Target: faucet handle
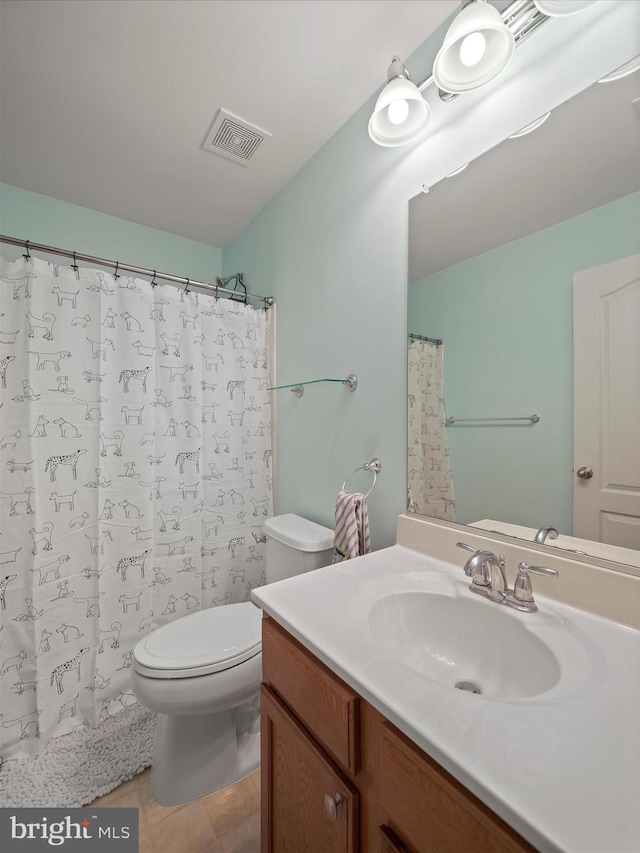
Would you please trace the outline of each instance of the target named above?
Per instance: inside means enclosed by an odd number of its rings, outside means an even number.
[[[464,550],[471,552],[475,554],[476,553],[480,550],[483,550],[481,549],[477,549],[465,543],[461,542],[457,542],[455,547],[458,547]]]
[[[456,546],[471,553],[476,554],[484,553],[485,554],[491,554],[493,553],[484,548],[476,548],[465,543],[461,542],[457,542]],[[503,555],[497,555],[504,569],[505,559]]]
[[[535,574],[552,576],[557,577],[560,573],[556,570],[548,567],[538,566],[531,566],[522,560],[518,565],[519,572],[532,572]]]
[[[462,549],[470,552],[476,555],[482,554],[486,556],[496,556],[491,552],[486,549],[482,548],[476,548],[462,542],[457,542],[456,546]],[[505,567],[505,556],[501,554],[497,556],[497,558],[503,571]]]
[[[534,602],[530,573],[557,577],[559,573],[556,569],[540,566],[531,566],[523,561],[518,564],[518,573],[511,596],[511,600],[517,604],[523,605],[520,609],[525,609],[530,612],[534,612],[538,609]]]

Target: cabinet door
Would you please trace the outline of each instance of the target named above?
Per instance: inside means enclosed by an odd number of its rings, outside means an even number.
[[[262,853],[358,853],[358,793],[270,688],[263,685],[261,690],[262,794]]]

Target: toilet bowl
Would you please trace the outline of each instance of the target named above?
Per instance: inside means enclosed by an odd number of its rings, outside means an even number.
[[[259,765],[260,749],[259,726],[259,689],[261,678],[261,611],[248,601],[208,609],[184,616],[149,633],[134,649],[131,688],[140,702],[158,714],[150,783],[151,792],[158,803],[165,806],[179,805],[202,797],[228,786],[250,773]],[[291,513],[266,520],[263,527],[266,538],[265,571],[267,584],[330,564],[334,532]]]
[[[135,646],[131,688],[142,704],[158,713],[150,786],[154,798],[163,806],[176,805],[194,800],[227,786],[253,771],[259,764],[259,732],[258,691],[261,675],[261,612],[248,602],[209,609],[183,617],[152,632]]]

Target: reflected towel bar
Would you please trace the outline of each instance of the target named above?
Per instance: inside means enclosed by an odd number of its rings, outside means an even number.
[[[449,417],[445,420],[447,425],[451,425],[464,422],[476,422],[480,423],[485,422],[525,421],[528,421],[533,424],[540,422],[540,415],[534,414],[526,417],[482,418],[461,418]]]

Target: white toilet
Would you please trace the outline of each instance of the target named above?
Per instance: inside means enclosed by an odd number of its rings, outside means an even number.
[[[205,796],[233,783],[259,766],[259,687],[261,679],[261,611],[249,602],[210,608],[185,616],[152,632],[136,645],[133,656],[132,689],[139,702],[159,714],[149,786],[156,801],[165,806],[182,804]],[[286,514],[266,520],[263,527],[266,538],[265,572],[267,584],[327,565],[332,561],[333,531],[293,514]]]

